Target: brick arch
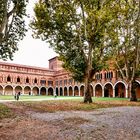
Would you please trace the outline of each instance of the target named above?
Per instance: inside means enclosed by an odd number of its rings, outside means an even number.
[[[20,93],[21,95],[22,91],[22,86],[18,85],[15,87],[15,91],[16,93]]]
[[[84,85],[81,85],[80,88],[80,96],[84,96],[84,92],[85,88]]]
[[[72,86],[69,86],[69,96],[73,96],[73,90]]]
[[[4,89],[2,85],[0,85],[0,95],[3,95],[3,89]]]
[[[106,82],[108,83],[105,83],[103,90],[104,88],[104,97],[113,97],[113,84],[110,82]]]
[[[48,95],[54,96],[53,95],[54,91],[53,87],[49,87],[48,90]]]
[[[102,92],[103,88],[102,90],[102,85],[98,83],[98,84],[95,85],[95,96],[98,97],[102,97]]]
[[[9,85],[6,85],[4,89],[5,89],[5,93],[3,94],[8,95],[13,95],[13,86]]]
[[[64,96],[68,96],[68,92],[67,87],[64,87]]]
[[[39,95],[39,87],[36,86],[32,88],[32,94],[35,95]]]
[[[29,86],[25,86],[24,89],[24,93],[25,95],[29,95],[31,92],[31,87]]]
[[[126,86],[124,82],[120,81],[119,81],[114,85],[115,93],[115,97],[119,97],[122,98],[126,97]]]
[[[79,90],[78,86],[75,86],[74,89],[74,96],[79,96]]]

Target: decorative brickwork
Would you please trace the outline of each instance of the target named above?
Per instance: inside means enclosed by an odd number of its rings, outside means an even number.
[[[57,96],[84,96],[84,85],[83,83],[79,83],[75,81],[70,77],[70,73],[66,71],[62,68],[62,62],[58,60],[58,57],[55,57],[49,60],[49,69],[24,65],[14,64],[4,62],[0,62],[0,94],[3,95],[13,95],[17,92],[19,92],[24,95],[52,95],[57,94]],[[102,72],[96,74],[94,78],[94,80],[91,84],[91,86],[92,96],[103,97],[120,97],[127,98],[131,96],[128,92],[128,84],[124,81],[122,80],[117,71],[112,70],[106,71],[100,71]],[[138,86],[137,90],[136,88],[137,97],[140,98],[140,86]],[[140,82],[139,77],[136,82],[140,84]]]

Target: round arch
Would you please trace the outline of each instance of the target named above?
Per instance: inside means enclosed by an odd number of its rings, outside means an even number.
[[[53,96],[53,89],[54,88],[50,87],[48,89],[48,94],[49,96]]]
[[[63,96],[63,89],[64,88],[60,87],[60,96]]]
[[[22,94],[22,87],[18,85],[18,86],[15,87],[15,92],[18,93],[20,94],[18,95]]]
[[[68,96],[68,94],[67,87],[64,87],[64,96]]]
[[[6,87],[5,85],[5,93],[3,94],[8,95],[13,95],[13,87],[11,85],[7,85]]]
[[[74,96],[79,96],[79,90],[78,86],[75,86],[74,89]]]
[[[139,98],[140,98],[140,81],[136,80],[136,83],[138,83],[135,91],[136,93],[136,97]]]
[[[113,84],[110,82],[108,82],[104,84],[104,97],[113,97]]]
[[[39,88],[35,86],[34,88],[33,86],[32,93],[34,95],[39,95]]]
[[[100,84],[96,84],[95,87],[95,97],[102,97],[102,85]]]
[[[125,83],[121,81],[119,82],[118,80],[117,84],[116,82],[114,86],[115,92],[115,97],[119,97],[122,98],[126,97],[126,87],[127,87]]]
[[[26,95],[30,95],[31,93],[31,87],[29,86],[25,86],[24,89],[24,94]]]
[[[57,97],[58,95],[58,87],[56,87],[55,90]]]
[[[84,89],[85,91],[84,85],[81,85],[80,88],[80,96],[84,96]]]
[[[41,87],[40,90],[40,95],[46,95],[46,91],[47,91],[45,87]]]
[[[69,90],[69,96],[73,96],[73,89],[70,85]]]

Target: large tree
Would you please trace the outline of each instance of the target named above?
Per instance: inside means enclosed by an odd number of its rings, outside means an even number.
[[[109,34],[108,34],[110,39],[108,42],[109,47],[110,45],[110,50],[112,50],[111,57],[114,61],[117,69],[119,70],[121,77],[128,85],[128,90],[130,94],[130,100],[135,101],[137,100],[135,90],[137,86],[136,82],[135,81],[138,76],[140,76],[140,0],[119,0],[114,3],[112,3],[112,5],[116,5],[114,9],[112,11],[114,15],[114,19],[112,22],[113,24],[108,28]]]
[[[35,6],[34,10],[35,12],[35,17],[31,25],[34,31],[34,37],[40,38],[50,43],[50,46],[54,48],[55,51],[60,55],[60,59],[64,62],[64,67],[72,73],[73,78],[77,81],[84,82],[85,84],[84,102],[92,102],[90,87],[90,84],[93,80],[93,76],[97,71],[101,70],[103,62],[104,55],[101,54],[105,50],[104,45],[106,33],[106,29],[111,18],[111,12],[109,7],[111,3],[111,0],[40,0]]]
[[[12,59],[13,55],[14,52],[18,49],[17,46],[19,41],[22,40],[25,35],[26,29],[25,30],[25,25],[24,16],[26,16],[26,8],[27,0],[0,0],[0,59],[4,59],[5,60],[9,58]]]

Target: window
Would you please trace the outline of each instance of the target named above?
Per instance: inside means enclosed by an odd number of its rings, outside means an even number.
[[[60,86],[62,86],[62,80],[60,80],[59,83]]]
[[[26,78],[26,83],[29,83],[29,78]]]
[[[42,85],[46,85],[46,80],[40,80],[40,84]]]
[[[70,79],[69,80],[69,84],[72,84],[73,80],[72,78]]]
[[[67,79],[64,80],[64,85],[67,85]]]
[[[11,77],[9,75],[7,78],[7,82],[11,82]]]
[[[35,83],[37,83],[37,79],[35,77],[34,82]]]
[[[53,81],[48,81],[48,86],[53,86]]]
[[[58,86],[58,81],[55,81],[55,85]]]
[[[20,78],[18,76],[17,81],[18,82],[20,82]]]

